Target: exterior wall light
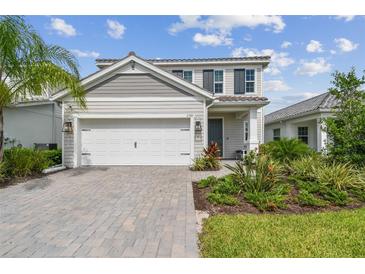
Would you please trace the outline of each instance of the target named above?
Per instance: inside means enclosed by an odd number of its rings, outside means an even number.
[[[72,123],[73,122],[64,122],[62,130],[62,132],[68,133],[72,133],[73,132]]]
[[[199,132],[202,131],[202,126],[200,121],[195,121],[195,131]]]

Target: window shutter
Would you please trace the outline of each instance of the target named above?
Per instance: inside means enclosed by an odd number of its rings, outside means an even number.
[[[178,77],[183,78],[183,70],[173,70],[172,73]]]
[[[212,92],[214,91],[214,79],[213,70],[203,70],[203,88]]]
[[[234,93],[237,94],[244,94],[245,92],[245,69],[235,69],[234,72]]]

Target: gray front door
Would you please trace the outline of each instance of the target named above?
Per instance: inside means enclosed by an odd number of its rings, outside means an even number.
[[[208,144],[212,143],[210,142],[215,142],[218,144],[220,151],[220,155],[223,156],[223,119],[221,118],[211,118],[213,119],[208,119]]]

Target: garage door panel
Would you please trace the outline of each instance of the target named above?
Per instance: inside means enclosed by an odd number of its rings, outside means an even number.
[[[119,120],[114,119],[106,120],[93,120],[83,120],[81,123],[81,165],[98,165],[159,164],[189,164],[190,160],[190,134],[189,127],[191,122],[187,119],[155,119],[135,120],[131,119]]]

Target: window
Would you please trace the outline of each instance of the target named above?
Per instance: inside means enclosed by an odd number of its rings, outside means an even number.
[[[182,78],[190,82],[192,82],[192,71],[176,70],[172,70],[172,73],[178,77]]]
[[[183,78],[187,81],[192,82],[192,71],[183,71]]]
[[[280,128],[276,128],[278,129],[273,129],[273,139],[274,141],[279,140],[280,140]]]
[[[215,70],[214,73],[214,93],[223,93],[223,70]]]
[[[308,127],[298,127],[298,139],[305,143],[306,144],[308,144]]]
[[[244,121],[244,142],[248,142],[249,138],[249,125],[248,121]]]
[[[245,86],[245,92],[247,93],[251,93],[255,92],[255,70],[253,69],[246,69],[245,73],[246,77]]]

